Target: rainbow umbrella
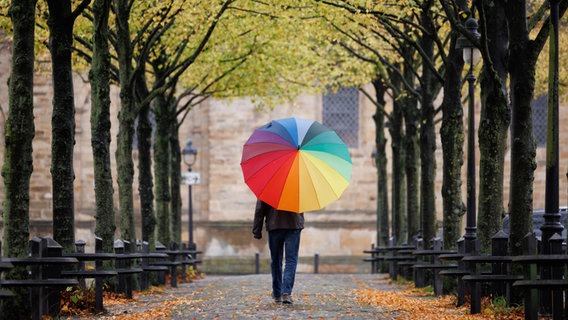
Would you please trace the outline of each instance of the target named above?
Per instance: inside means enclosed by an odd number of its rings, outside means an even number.
[[[347,147],[334,131],[315,121],[296,118],[287,118],[273,121],[255,130],[245,144],[243,148],[241,164],[245,182],[259,199],[278,209],[296,212],[304,212],[320,209],[339,198],[348,185],[351,177],[352,161]]]

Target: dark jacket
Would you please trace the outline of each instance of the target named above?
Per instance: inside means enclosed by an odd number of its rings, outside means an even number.
[[[295,230],[304,228],[304,217],[303,213],[298,213],[287,211],[274,209],[272,206],[262,201],[258,200],[256,206],[252,233],[256,239],[262,239],[262,233],[263,223],[266,222],[266,229],[268,232],[281,229],[291,229]]]

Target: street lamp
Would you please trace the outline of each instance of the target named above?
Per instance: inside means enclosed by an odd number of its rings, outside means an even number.
[[[188,173],[192,173],[192,167],[196,160],[198,151],[193,145],[191,139],[188,139],[185,146],[182,150],[183,159],[184,163],[188,166]],[[189,241],[188,245],[190,250],[196,250],[196,245],[193,241],[193,218],[192,195],[192,187],[193,183],[189,182],[188,185],[189,194],[188,201],[188,215],[189,227],[188,231],[189,235]]]
[[[468,151],[467,164],[467,208],[466,232],[464,236],[465,242],[465,249],[466,253],[471,254],[477,252],[476,237],[476,193],[475,189],[476,185],[475,172],[475,131],[474,86],[476,78],[473,72],[474,65],[478,63],[481,56],[478,48],[464,35],[460,35],[456,41],[456,49],[462,50],[464,62],[469,65],[469,70],[466,79],[469,82],[468,95],[469,104],[468,109],[468,140],[467,147]],[[465,22],[465,26],[470,36],[478,40],[480,36],[477,30],[478,24],[474,18],[470,17]]]
[[[548,111],[547,134],[546,171],[545,204],[544,222],[541,227],[542,235],[542,251],[545,255],[550,253],[549,241],[550,237],[556,233],[561,234],[564,228],[561,222],[561,216],[559,208],[559,110],[558,90],[559,78],[558,60],[559,40],[558,34],[559,12],[559,0],[549,0],[550,6],[550,15],[552,30],[550,42],[549,73],[552,77],[552,81],[548,81],[549,85],[548,92]]]
[[[541,254],[553,254],[550,238],[555,234],[562,234],[564,227],[561,221],[561,214],[559,208],[559,99],[558,95],[559,77],[559,35],[558,31],[559,17],[559,6],[560,0],[549,0],[551,29],[549,41],[550,45],[549,64],[549,77],[551,77],[548,82],[548,103],[546,159],[545,213],[543,214],[544,222],[541,227]],[[541,297],[541,313],[546,314],[554,313],[553,309],[559,306],[562,308],[563,297],[562,292],[553,292],[552,295],[543,293]],[[558,272],[555,267],[545,266],[540,270],[540,279],[551,279],[553,272]]]

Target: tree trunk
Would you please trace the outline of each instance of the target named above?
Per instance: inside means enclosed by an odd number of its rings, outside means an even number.
[[[48,24],[50,31],[49,48],[51,53],[53,90],[52,137],[51,149],[52,153],[51,165],[53,204],[53,237],[66,251],[72,251],[74,247],[74,194],[73,183],[74,179],[73,156],[75,125],[75,113],[71,57],[72,49],[72,36],[74,19],[72,13],[70,0],[57,1],[53,0],[48,0],[49,12]]]
[[[403,147],[404,141],[403,132],[403,112],[404,106],[401,100],[396,96],[393,102],[393,110],[389,130],[392,140],[391,144],[392,152],[392,233],[399,245],[407,241],[407,218],[403,203],[404,201],[404,185],[405,181],[404,172],[404,151]],[[391,81],[394,87],[400,88],[396,91],[401,92],[403,84],[399,77],[391,76]]]
[[[118,116],[119,120],[119,131],[117,139],[117,146],[116,157],[118,177],[119,199],[119,209],[121,221],[120,226],[122,240],[127,240],[134,244],[135,238],[135,232],[133,218],[133,185],[134,167],[132,157],[132,147],[134,132],[134,125],[135,113],[133,93],[133,84],[131,80],[132,72],[132,55],[129,26],[129,1],[125,0],[114,0],[115,11],[116,15],[117,37],[117,49],[119,68],[120,96],[121,108]],[[135,244],[130,247],[134,250]]]
[[[384,97],[387,89],[381,79],[377,78],[372,81],[375,89],[376,105],[376,111],[373,117],[376,129],[375,141],[376,155],[374,159],[376,165],[377,175],[377,235],[377,246],[387,246],[389,237],[389,224],[388,185],[386,147],[386,141],[384,129],[384,110],[385,102]]]
[[[446,71],[444,79],[444,95],[442,105],[442,113],[443,111],[442,123],[440,132],[443,152],[443,182],[442,186],[443,210],[443,227],[444,249],[455,249],[462,232],[462,219],[465,209],[463,202],[461,189],[462,185],[461,171],[463,163],[464,129],[463,122],[463,109],[460,102],[461,92],[461,72],[463,68],[462,50],[455,50],[455,42],[459,34],[454,31],[452,35],[452,41],[448,55],[448,62],[446,65]]]
[[[480,10],[480,18],[481,32],[486,35],[488,49],[492,60],[485,63],[480,76],[481,94],[481,111],[479,129],[479,191],[477,233],[481,252],[491,252],[491,238],[501,229],[504,210],[503,201],[504,161],[507,143],[507,137],[510,120],[510,109],[507,102],[505,82],[507,77],[506,64],[508,37],[503,4],[499,2]],[[484,25],[487,30],[482,30]]]
[[[520,0],[512,2],[507,2],[506,13],[510,38],[509,59],[508,69],[510,77],[512,115],[511,126],[511,173],[509,209],[511,234],[510,233],[511,255],[521,254],[521,239],[528,232],[532,232],[532,203],[534,171],[536,167],[535,155],[536,155],[531,116],[532,110],[530,103],[533,99],[536,62],[545,44],[549,39],[550,17],[546,20],[534,40],[529,40],[529,34],[533,30],[528,30],[526,10],[527,4],[525,0]],[[563,16],[568,8],[568,1],[560,1],[558,10],[559,18]]]
[[[423,64],[421,84],[421,115],[420,140],[421,180],[420,204],[422,220],[422,237],[427,244],[436,234],[435,186],[436,160],[435,162],[436,139],[434,119],[435,111],[433,104],[434,82],[433,72],[425,60]],[[430,17],[430,5],[424,5],[421,14],[421,24],[427,31],[436,32]],[[420,45],[426,57],[433,58],[434,46],[431,38],[425,36],[420,39]],[[427,59],[423,56],[423,60]]]
[[[91,86],[91,143],[93,152],[95,188],[96,216],[95,234],[103,239],[103,252],[112,252],[115,229],[116,229],[114,213],[113,187],[110,146],[111,139],[110,102],[110,56],[108,40],[108,20],[111,0],[95,0],[93,4],[94,23],[93,50],[92,68],[89,75]]]
[[[158,94],[154,102],[155,104],[156,127],[154,145],[154,171],[156,183],[155,187],[157,226],[157,239],[166,245],[172,238],[170,227],[172,222],[170,222],[170,203],[171,199],[169,178],[170,160],[170,147],[169,143],[170,125],[170,119],[168,115],[165,98],[162,94]]]
[[[171,153],[170,162],[171,208],[171,219],[172,225],[171,229],[172,233],[171,238],[178,243],[181,242],[182,225],[181,212],[182,207],[180,186],[181,188],[181,153],[180,148],[178,124],[175,118],[176,107],[174,104],[170,124],[170,149]]]
[[[13,0],[9,12],[13,27],[13,44],[12,67],[10,77],[8,81],[9,108],[5,128],[5,139],[4,162],[2,169],[2,176],[4,180],[3,223],[3,250],[4,256],[13,257],[28,257],[29,223],[29,191],[31,174],[33,170],[32,151],[32,143],[35,133],[33,109],[33,100],[35,13],[36,0]],[[0,319],[30,319],[30,303],[26,289],[13,290],[14,296],[0,304]],[[13,268],[5,278],[12,279],[27,279],[27,273],[26,268]]]
[[[151,152],[152,144],[152,124],[150,118],[150,105],[141,106],[138,116],[138,125],[137,129],[138,145],[138,173],[141,214],[141,220],[142,226],[141,230],[142,236],[142,240],[148,242],[153,249],[155,242],[155,232],[156,218],[154,212],[153,174],[152,173],[152,156]],[[145,83],[145,79],[139,79],[137,82],[137,90],[142,96],[141,100],[148,96],[148,91]]]
[[[408,95],[404,100],[403,105],[406,136],[405,134],[405,157],[406,195],[408,218],[408,243],[412,242],[414,238],[419,236],[421,228],[420,209],[420,152],[419,139],[420,139],[418,126],[420,121],[417,98],[413,95]],[[414,84],[415,78],[410,67],[406,65],[403,72],[407,83]]]

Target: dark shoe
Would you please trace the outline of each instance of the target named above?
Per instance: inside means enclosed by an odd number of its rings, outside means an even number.
[[[282,296],[275,296],[273,293],[272,296],[273,300],[274,298],[274,302],[278,303],[282,303]]]
[[[291,294],[285,293],[282,296],[282,302],[285,304],[293,304],[293,301],[290,295]]]

